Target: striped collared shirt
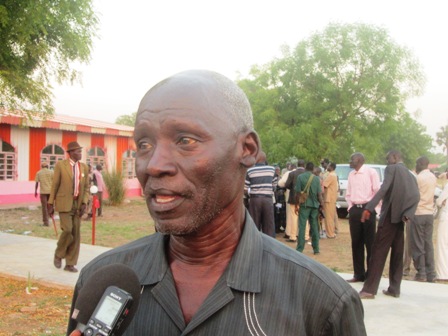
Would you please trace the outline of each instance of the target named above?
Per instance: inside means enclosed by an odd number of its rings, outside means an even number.
[[[249,168],[246,175],[245,188],[246,190],[250,190],[249,194],[253,196],[253,195],[262,196],[268,196],[272,197],[275,189],[277,185],[277,176],[275,173],[275,167],[262,164],[258,164],[253,167]]]
[[[240,241],[226,269],[190,322],[185,324],[180,306],[174,278],[170,268],[167,253],[169,241],[169,236],[157,233],[111,250],[96,258],[83,268],[77,282],[73,302],[75,302],[80,290],[87,280],[98,268],[115,263],[125,263],[135,271],[143,288],[138,309],[135,316],[124,335],[128,336],[151,335],[175,336],[184,335],[194,336],[261,335],[366,335],[363,319],[363,307],[358,293],[341,277],[324,266],[259,231],[246,211],[246,220]],[[71,318],[68,333],[76,328],[77,322]]]

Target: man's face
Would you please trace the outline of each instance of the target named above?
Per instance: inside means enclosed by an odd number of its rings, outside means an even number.
[[[82,149],[80,148],[78,149],[76,149],[69,152],[69,156],[72,160],[76,162],[81,160],[82,156]]]
[[[220,214],[225,215],[225,209],[239,200],[238,195],[242,194],[244,183],[244,171],[239,163],[242,151],[241,136],[232,131],[229,120],[220,114],[218,97],[213,96],[213,88],[206,88],[204,93],[187,86],[167,83],[154,89],[142,100],[137,117],[134,136],[137,147],[136,164],[137,177],[144,190],[148,208],[159,232],[177,235],[186,235],[199,230]]]
[[[398,163],[398,159],[397,159],[396,155],[395,155],[392,153],[388,153],[386,157],[386,160],[388,165],[392,165]]]
[[[363,163],[361,156],[357,155],[352,155],[349,162],[350,168],[357,170],[359,170],[361,167]]]

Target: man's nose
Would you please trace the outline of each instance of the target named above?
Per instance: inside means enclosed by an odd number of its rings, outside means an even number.
[[[159,177],[163,175],[173,175],[177,172],[173,153],[169,145],[163,144],[159,144],[155,146],[147,164],[146,170],[147,174],[153,177]]]

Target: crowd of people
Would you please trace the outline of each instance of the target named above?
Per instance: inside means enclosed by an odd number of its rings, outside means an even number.
[[[363,299],[370,299],[376,296],[387,257],[390,251],[389,288],[382,291],[386,295],[399,298],[402,277],[408,275],[412,260],[416,273],[414,280],[422,282],[434,282],[438,279],[447,281],[448,277],[448,237],[446,201],[448,197],[448,187],[446,186],[434,205],[437,177],[429,169],[429,159],[423,155],[416,160],[415,171],[407,168],[403,163],[400,151],[392,150],[387,153],[384,181],[381,185],[377,170],[365,165],[365,156],[358,152],[352,154],[349,162],[352,170],[349,174],[346,196],[352,252],[353,276],[348,282],[365,282],[359,296]],[[323,238],[334,239],[338,232],[338,218],[336,207],[339,183],[335,172],[336,164],[324,158],[320,167],[300,159],[294,164],[288,163],[281,172],[279,167],[268,166],[264,152],[262,158],[254,168],[248,170],[245,187],[248,209],[259,230],[268,234],[283,232],[286,240],[297,244],[296,251],[303,252],[306,242],[312,246],[314,254],[319,254],[319,240]],[[433,242],[434,218],[434,206],[441,206],[437,245],[437,261],[435,257]],[[265,197],[264,207],[268,212],[262,213],[258,204],[258,193],[262,186]],[[257,171],[258,185],[254,184],[253,171]],[[442,180],[447,178],[448,171],[438,177]],[[268,222],[264,216],[269,216]]]
[[[245,184],[246,206],[257,227],[264,233],[274,237],[278,232],[284,232],[284,238],[289,242],[297,243],[297,251],[302,252],[307,242],[311,245],[315,254],[319,254],[319,239],[335,239],[338,231],[338,217],[336,209],[336,204],[339,187],[338,178],[335,172],[336,164],[326,158],[321,161],[321,167],[317,166],[300,158],[296,164],[288,163],[281,172],[278,166],[270,166],[266,160],[266,154],[262,151],[255,166],[248,169]]]

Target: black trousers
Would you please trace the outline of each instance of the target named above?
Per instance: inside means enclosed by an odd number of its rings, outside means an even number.
[[[372,246],[375,238],[376,226],[376,212],[372,213],[369,220],[363,223],[360,221],[364,208],[360,208],[355,205],[350,208],[349,215],[349,223],[351,239],[352,255],[354,273],[354,277],[358,280],[363,281],[367,278],[369,260],[370,260],[372,253]]]
[[[362,291],[376,295],[389,251],[391,250],[389,272],[389,286],[388,291],[394,294],[400,294],[400,289],[403,272],[404,235],[404,222],[396,223],[391,223],[390,211],[386,215],[382,226],[379,226],[372,249],[372,256],[369,263],[369,272]]]
[[[249,203],[249,212],[256,225],[259,230],[268,235],[272,237],[276,237],[275,236],[274,210],[272,197],[251,197]]]

